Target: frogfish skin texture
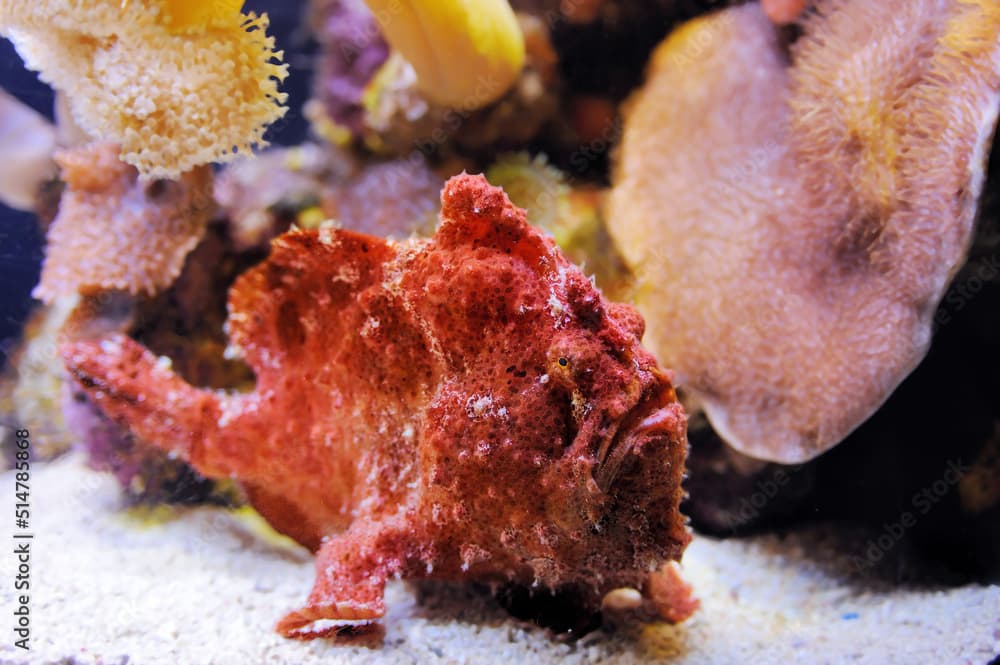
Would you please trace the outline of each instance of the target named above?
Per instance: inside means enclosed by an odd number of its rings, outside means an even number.
[[[304,606],[287,614],[277,626],[285,636],[316,636],[316,620],[373,621],[384,615],[383,590],[388,578],[476,581],[574,592],[587,611],[598,611],[606,594],[626,587],[642,609],[674,622],[686,618],[697,606],[675,566],[690,538],[678,509],[686,450],[686,421],[669,376],[640,345],[644,322],[631,307],[609,302],[508,199],[481,176],[452,177],[443,190],[441,224],[434,238],[397,243],[342,230],[293,231],[275,239],[269,259],[241,276],[230,291],[228,331],[232,346],[256,372],[256,390],[236,395],[189,386],[144,347],[124,336],[63,345],[67,367],[99,407],[148,442],[179,455],[208,477],[235,477],[244,484],[254,506],[277,529],[317,552],[315,586]]]

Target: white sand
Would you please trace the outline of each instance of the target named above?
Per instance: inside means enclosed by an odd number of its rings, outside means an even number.
[[[378,646],[340,646],[324,640],[305,642],[283,640],[271,630],[280,615],[306,598],[312,579],[311,558],[301,549],[277,545],[258,536],[246,521],[218,508],[185,509],[164,520],[145,520],[121,509],[113,480],[84,469],[78,459],[70,458],[33,469],[32,649],[29,654],[13,647],[12,614],[14,603],[12,546],[3,545],[1,663],[130,664],[197,664],[482,663],[486,662],[567,663],[986,663],[1000,652],[1000,587],[967,587],[940,591],[860,590],[833,549],[838,536],[826,528],[781,538],[771,536],[725,541],[697,537],[685,560],[685,568],[703,602],[703,610],[683,627],[657,626],[593,633],[574,644],[560,643],[543,631],[512,620],[485,595],[463,587],[427,586],[418,594],[402,584],[389,585],[385,640]],[[13,521],[13,477],[6,472],[0,485],[6,519]],[[3,530],[9,544],[13,524]]]

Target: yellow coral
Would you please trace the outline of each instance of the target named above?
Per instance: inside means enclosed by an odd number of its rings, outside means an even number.
[[[178,32],[197,29],[202,26],[220,21],[224,23],[230,21],[242,12],[243,0],[160,0],[160,4],[163,8],[165,21],[173,31]]]
[[[512,86],[519,76],[526,57],[524,37],[513,11],[506,0],[366,0],[388,42],[404,56],[416,72],[420,89],[432,101],[438,104],[469,110],[483,107],[497,100]]]
[[[144,177],[174,177],[198,165],[214,161],[227,161],[265,143],[263,136],[266,126],[283,116],[285,95],[276,86],[287,75],[287,66],[279,64],[282,54],[266,34],[267,17],[240,13],[242,2],[231,0],[204,2],[185,0],[11,0],[0,4],[0,32],[11,39],[30,68],[40,71],[43,79],[66,93],[74,120],[91,136],[120,143],[122,160],[137,167]]]

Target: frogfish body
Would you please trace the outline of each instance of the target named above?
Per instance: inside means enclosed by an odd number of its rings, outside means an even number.
[[[242,356],[256,373],[256,389],[246,394],[193,388],[140,344],[124,336],[65,344],[61,351],[68,368],[95,404],[144,440],[184,458],[205,476],[241,480],[254,507],[276,528],[316,552],[316,582],[306,604],[282,618],[277,629],[286,636],[313,636],[316,620],[375,621],[384,614],[383,587],[389,577],[459,580],[572,591],[586,610],[596,612],[611,591],[673,622],[685,618],[697,607],[675,566],[690,538],[678,509],[686,450],[686,421],[669,376],[640,344],[644,322],[630,306],[609,302],[509,200],[480,176],[452,177],[443,190],[441,224],[433,238],[396,243],[335,228],[288,232],[274,241],[270,258],[241,276],[230,291],[228,330],[232,351]]]

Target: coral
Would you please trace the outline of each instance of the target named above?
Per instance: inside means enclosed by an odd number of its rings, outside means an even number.
[[[51,458],[70,449],[74,433],[65,425],[59,409],[60,393],[65,371],[56,350],[63,327],[77,304],[77,297],[61,298],[49,307],[38,308],[29,318],[22,333],[22,341],[8,356],[4,374],[0,378],[0,419],[31,430],[33,454],[41,459]]]
[[[526,60],[517,78],[501,98],[482,108],[471,102],[452,107],[434,103],[421,92],[414,68],[396,53],[392,54],[367,85],[363,101],[366,112],[362,139],[369,148],[382,154],[409,155],[416,148],[426,155],[458,153],[492,152],[496,146],[524,146],[537,137],[557,113],[559,88],[556,70],[556,57],[545,25],[533,16],[519,16],[526,47]]]
[[[360,168],[350,177],[329,187],[322,197],[321,207],[325,217],[334,219],[344,228],[387,238],[403,239],[413,234],[430,235],[436,225],[440,194],[445,179],[431,170],[424,159],[418,155],[412,155],[407,159],[371,163]]]
[[[648,340],[663,362],[677,369],[681,386],[697,396],[717,432],[740,452],[785,464],[807,460],[838,443],[874,411],[926,354],[934,311],[953,275],[965,260],[1000,93],[1000,22],[995,4],[930,0],[874,3],[828,0],[805,21],[805,36],[795,44],[791,69],[774,28],[756,4],[732,9],[694,22],[675,33],[657,50],[646,86],[629,105],[620,162],[609,206],[610,231],[639,279],[637,299],[650,328]]]
[[[525,208],[531,216],[533,224],[552,234],[557,244],[571,261],[593,277],[596,283],[606,293],[616,294],[624,291],[630,275],[608,234],[601,211],[604,191],[590,186],[569,187],[566,174],[549,164],[544,155],[530,156],[524,152],[500,156],[485,174],[490,182],[502,187],[515,205]]]
[[[230,233],[239,248],[261,247],[265,249],[273,238],[286,230],[302,211],[316,209],[330,183],[343,181],[357,168],[354,158],[330,146],[307,143],[289,148],[272,148],[261,153],[257,159],[240,161],[226,166],[216,178],[214,196],[230,225]]]
[[[984,151],[988,149],[1000,88],[1000,11],[995,3],[946,0],[868,3],[832,1],[821,3],[805,25],[806,35],[795,44],[791,86],[791,142],[806,189],[839,220],[843,235],[836,242],[845,254],[866,253],[874,265],[896,264],[898,270],[910,270],[899,283],[911,282],[915,294],[940,292],[945,275],[958,268],[954,260],[929,265],[901,259],[917,243],[926,244],[925,236],[964,248],[968,241],[972,215],[983,174]],[[941,233],[937,217],[965,220],[953,234]],[[947,248],[946,256],[962,250]]]
[[[607,162],[602,155],[621,133],[614,111],[618,102],[640,82],[645,63],[654,45],[679,21],[721,5],[731,4],[732,0],[566,0],[511,0],[524,40],[526,57],[519,76],[504,95],[485,107],[476,108],[477,94],[453,106],[437,103],[421,90],[418,72],[395,50],[375,73],[370,67],[382,58],[381,40],[372,33],[369,12],[356,11],[361,0],[322,0],[314,22],[322,51],[315,90],[317,99],[306,108],[318,134],[337,144],[362,140],[367,148],[384,155],[402,156],[417,148],[426,155],[477,157],[476,168],[485,166],[501,151],[542,148],[561,168],[570,163],[574,177],[604,178]],[[364,85],[361,114],[356,106],[357,88]],[[446,60],[461,60],[453,53]],[[604,144],[598,150],[590,144]]]
[[[428,99],[439,105],[468,111],[484,107],[502,97],[519,78],[525,59],[525,40],[508,0],[366,0],[386,39],[412,66],[417,75],[419,88]]]
[[[770,20],[779,25],[783,25],[792,23],[799,19],[805,10],[808,4],[808,0],[761,0],[761,5],[764,12]]]
[[[345,128],[353,135],[361,135],[364,125],[364,107],[362,103],[365,87],[388,57],[388,46],[382,37],[374,19],[362,0],[325,0],[314,4],[312,25],[316,26],[315,34],[322,47],[314,83],[316,100],[321,104],[326,117],[338,126]]]
[[[225,25],[229,23],[240,14],[244,0],[157,0],[156,4],[162,13],[163,23],[170,31],[175,33],[196,32],[208,25]],[[124,0],[123,6],[127,6],[132,0]]]
[[[0,33],[10,38],[29,67],[39,71],[43,79],[66,94],[75,121],[94,138],[120,143],[122,159],[138,168],[143,177],[175,177],[193,167],[215,161],[228,161],[262,144],[265,127],[284,115],[284,94],[278,92],[277,83],[286,77],[286,66],[278,64],[282,53],[274,50],[273,39],[266,36],[267,17],[239,13],[239,3],[223,0],[207,3],[182,2],[178,0],[75,0],[68,2],[14,0],[0,4]]]
[[[54,127],[42,116],[0,89],[0,148],[5,156],[0,168],[0,201],[10,206],[24,210],[33,210],[42,185],[55,174],[56,168],[52,158],[56,143],[56,133]]]
[[[222,172],[216,182],[215,195],[222,209],[228,216],[237,244],[242,247],[266,246],[267,242],[294,223],[300,228],[314,228],[323,223],[334,223],[344,228],[387,238],[403,239],[414,233],[430,235],[435,226],[443,178],[435,173],[419,153],[411,154],[407,159],[361,162],[343,150],[331,145],[304,144],[293,148],[268,150],[257,159],[231,165]]]
[[[118,146],[108,143],[98,143],[56,154],[66,186],[57,216],[50,228],[41,279],[32,295],[48,303],[63,295],[116,289],[132,293],[154,293],[168,286],[181,271],[185,258],[198,242],[214,209],[211,193],[212,175],[209,167],[199,167],[176,181],[141,182],[135,169],[118,160]]]
[[[316,584],[305,607],[287,614],[278,627],[285,636],[316,636],[310,626],[320,619],[371,621],[383,615],[383,584],[391,576],[505,583],[576,593],[584,610],[597,612],[604,594],[624,587],[638,590],[642,607],[672,620],[682,620],[696,605],[668,562],[678,560],[690,537],[677,510],[686,451],[685,418],[666,374],[639,344],[644,324],[633,308],[607,301],[507,199],[480,176],[453,177],[442,192],[442,224],[432,239],[394,243],[344,230],[294,231],[277,238],[267,261],[240,276],[230,293],[228,329],[232,351],[243,355],[258,377],[250,393],[228,393],[193,388],[136,342],[122,336],[65,345],[60,351],[73,375],[98,407],[142,438],[186,460],[207,476],[240,478],[254,506],[278,529],[318,552]]]

